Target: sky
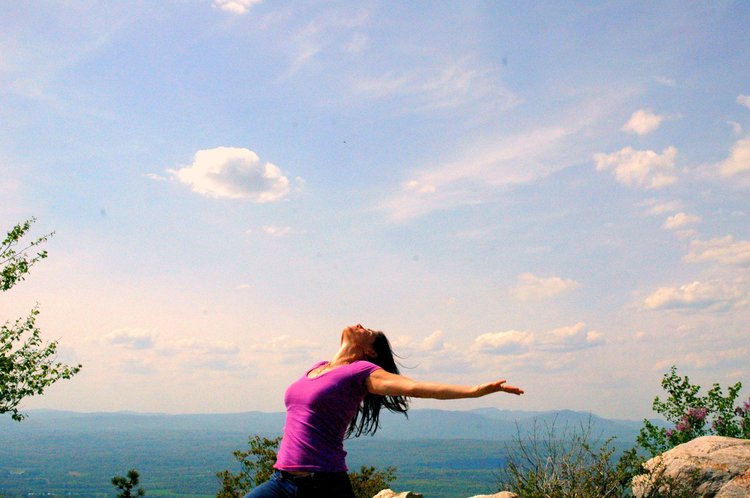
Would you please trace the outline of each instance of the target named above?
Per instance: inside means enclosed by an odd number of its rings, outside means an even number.
[[[16,320],[38,303],[43,338],[59,341],[59,360],[84,366],[78,375],[23,403],[21,409],[187,413],[283,411],[283,390],[316,361],[333,357],[343,327],[358,323],[387,333],[408,377],[469,385],[501,378],[526,390],[524,397],[501,395],[461,401],[415,400],[414,408],[551,410],[574,409],[612,418],[638,419],[654,416],[650,406],[670,365],[699,385],[744,383],[743,399],[750,395],[750,110],[750,4],[744,1],[686,2],[445,2],[212,0],[4,2],[0,8],[0,214],[2,230],[35,216],[31,237],[55,231],[45,247],[50,255],[0,300],[0,320]]]

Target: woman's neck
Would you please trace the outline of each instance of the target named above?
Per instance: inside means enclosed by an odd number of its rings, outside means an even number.
[[[364,358],[364,355],[360,348],[346,342],[342,342],[340,348],[329,363],[330,366],[337,366],[345,364],[349,364]]]

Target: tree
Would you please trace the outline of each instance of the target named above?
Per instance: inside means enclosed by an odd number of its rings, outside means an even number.
[[[36,318],[40,313],[36,305],[26,318],[19,318],[12,325],[7,320],[0,328],[0,413],[11,413],[12,419],[19,421],[25,417],[18,410],[18,405],[26,397],[42,394],[46,388],[61,379],[69,379],[81,370],[81,365],[69,366],[56,361],[57,340],[44,345],[35,322]],[[31,267],[39,261],[47,257],[47,251],[42,250],[33,254],[29,254],[54,234],[44,235],[19,248],[22,240],[36,220],[32,218],[13,227],[0,245],[0,290],[6,291],[25,278]]]
[[[121,476],[116,476],[112,478],[112,484],[120,491],[117,496],[120,498],[130,498],[136,496],[140,497],[145,496],[145,490],[142,488],[138,488],[133,494],[133,490],[139,483],[139,473],[134,469],[132,469],[127,472],[127,477]]]
[[[276,453],[282,437],[278,437],[271,439],[257,435],[249,437],[249,449],[245,451],[236,451],[232,453],[241,465],[241,471],[235,474],[227,470],[216,473],[222,487],[216,498],[241,498],[254,487],[259,485],[268,480],[274,471],[273,466],[276,460]],[[349,476],[356,498],[370,498],[382,490],[388,488],[395,477],[396,467],[389,467],[384,470],[379,470],[374,467],[362,466],[360,472],[350,472]]]
[[[349,475],[354,493],[357,498],[371,498],[381,491],[390,487],[390,484],[395,478],[396,467],[388,466],[385,470],[379,470],[372,466],[361,466],[360,472],[350,472]]]
[[[639,446],[654,456],[678,445],[704,435],[714,435],[750,439],[750,399],[741,406],[734,406],[743,385],[739,382],[732,386],[728,386],[726,396],[720,386],[716,382],[704,396],[700,395],[701,387],[691,383],[687,376],[682,377],[678,375],[676,366],[672,366],[669,372],[664,375],[661,385],[669,395],[663,402],[657,395],[653,402],[653,410],[666,418],[675,427],[669,428],[659,427],[646,419],[637,439]]]
[[[241,465],[240,473],[234,474],[227,469],[216,474],[222,487],[216,498],[241,498],[251,489],[268,480],[273,472],[273,465],[276,460],[276,453],[282,437],[278,437],[271,439],[257,435],[248,438],[249,449],[245,451],[238,450],[233,452],[234,457]]]

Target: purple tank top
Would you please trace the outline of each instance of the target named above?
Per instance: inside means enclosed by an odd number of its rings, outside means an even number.
[[[346,452],[343,447],[343,442],[346,431],[359,406],[367,392],[366,381],[370,374],[381,367],[367,361],[358,361],[332,369],[314,378],[308,378],[307,373],[327,362],[318,362],[300,378],[289,386],[285,393],[286,419],[283,436],[274,467],[281,470],[294,471],[315,471],[338,472],[348,470],[345,461]]]

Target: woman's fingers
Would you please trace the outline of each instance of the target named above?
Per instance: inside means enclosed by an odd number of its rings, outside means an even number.
[[[507,393],[519,395],[524,393],[524,391],[518,387],[509,385],[503,385],[501,388],[502,391]]]

